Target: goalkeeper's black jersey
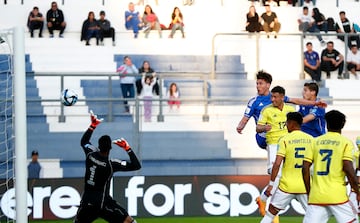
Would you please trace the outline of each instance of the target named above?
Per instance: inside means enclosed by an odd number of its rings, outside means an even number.
[[[112,199],[109,193],[110,182],[112,178],[114,172],[119,171],[128,171],[137,170],[141,168],[141,166],[134,152],[131,150],[127,151],[131,161],[126,161],[111,159],[107,156],[102,155],[97,147],[93,146],[90,142],[92,131],[88,129],[84,134],[81,140],[81,145],[86,155],[86,162],[85,183],[84,192],[82,198],[82,202],[86,202],[92,205],[97,206],[103,207],[104,202],[108,199]]]

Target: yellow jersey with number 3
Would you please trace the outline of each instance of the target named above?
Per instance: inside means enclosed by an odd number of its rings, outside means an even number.
[[[348,139],[339,133],[333,132],[329,132],[314,139],[314,142],[311,150],[307,150],[305,156],[304,160],[313,163],[313,174],[309,197],[309,204],[341,204],[345,202],[349,199],[347,194],[345,178],[346,174],[343,170],[343,160],[352,161],[353,159],[353,143]]]
[[[281,111],[279,108],[275,107],[271,104],[263,109],[260,115],[259,119],[258,124],[264,125],[268,124],[272,127],[270,131],[266,132],[266,142],[268,145],[273,144],[277,144],[280,138],[288,133],[287,126],[286,128],[287,113],[291,112],[295,112],[295,108],[294,107],[290,105],[284,104],[283,108]]]
[[[306,150],[311,149],[313,138],[312,136],[306,133],[299,130],[295,130],[281,138],[279,141],[279,149],[277,155],[284,157],[284,160],[282,168],[282,174],[280,180],[279,187],[282,191],[293,194],[305,194],[306,191],[302,176],[302,171],[303,161],[305,154]]]

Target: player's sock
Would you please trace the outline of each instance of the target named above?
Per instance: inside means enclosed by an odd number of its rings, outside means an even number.
[[[260,223],[269,223],[273,222],[273,220],[275,216],[269,212],[266,212],[265,216],[263,218]]]
[[[279,219],[279,215],[276,215],[273,219],[272,223],[279,223],[280,222]]]
[[[263,201],[261,196],[260,196],[256,198],[256,202],[259,208],[259,212],[261,216],[264,216],[266,212],[265,210],[266,206],[266,199],[264,200]]]

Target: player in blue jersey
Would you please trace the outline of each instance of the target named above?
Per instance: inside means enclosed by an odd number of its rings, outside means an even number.
[[[311,135],[314,137],[317,137],[324,134],[326,126],[325,125],[325,109],[315,105],[316,106],[308,105],[300,105],[299,110],[303,117],[303,123],[301,127],[302,131]],[[311,83],[306,83],[304,84],[303,93],[303,98],[307,100],[314,101],[319,101],[319,97],[318,99],[317,97],[319,91],[319,88],[317,84],[313,82],[309,82]]]
[[[261,111],[264,107],[272,103],[271,100],[270,88],[272,81],[272,77],[270,74],[260,70],[257,74],[257,78],[256,85],[258,95],[250,99],[248,103],[243,117],[240,121],[236,129],[239,134],[242,134],[242,132],[250,118],[253,117],[256,124],[257,124]],[[315,106],[313,105],[323,106],[327,105],[320,101],[314,101],[306,100],[298,98],[290,98],[285,95],[284,102],[287,103],[300,104],[304,105],[308,105]],[[266,150],[266,146],[265,132],[256,134],[256,141],[259,147]]]

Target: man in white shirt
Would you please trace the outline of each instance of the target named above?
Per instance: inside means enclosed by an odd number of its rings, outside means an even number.
[[[306,5],[305,7],[304,5],[302,13],[299,15],[298,20],[299,27],[299,31],[302,31],[304,34],[304,38],[306,32],[316,33],[320,33],[320,31],[317,27],[314,22],[315,22],[313,18],[309,13],[309,9]],[[321,35],[320,34],[316,35],[316,36],[323,46],[324,45],[326,44]]]
[[[356,71],[360,71],[360,54],[358,51],[357,45],[352,45],[351,47],[351,51],[347,54],[347,58],[346,60],[347,64],[347,68],[350,72],[351,74],[355,75],[356,79],[360,78],[359,77],[356,73]]]

